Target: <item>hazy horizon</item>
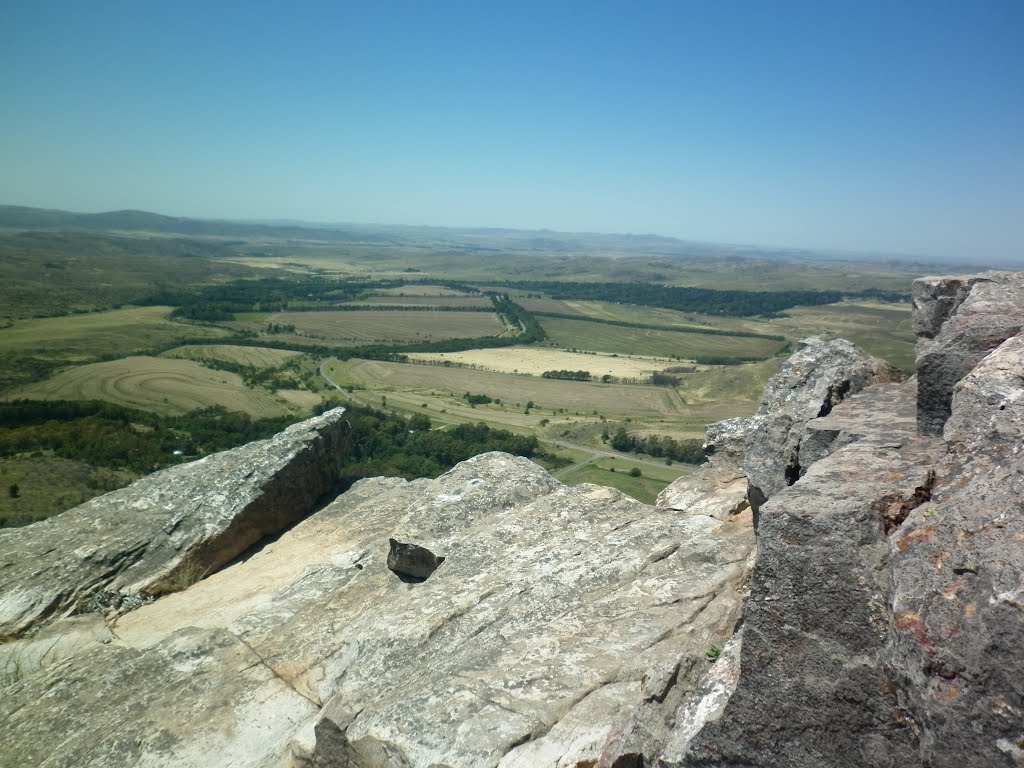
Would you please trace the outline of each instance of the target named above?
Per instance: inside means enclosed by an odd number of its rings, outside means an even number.
[[[310,3],[294,9],[271,3],[83,6],[67,2],[11,8],[0,35],[6,134],[0,148],[0,198],[13,204],[85,212],[139,209],[179,217],[656,235],[696,242],[778,249],[1004,262],[1024,256],[1024,101],[1020,97],[1024,52],[1015,40],[1024,20],[1024,5],[1008,0],[977,4],[943,1],[828,8],[812,2],[706,4],[697,2],[516,4]]]

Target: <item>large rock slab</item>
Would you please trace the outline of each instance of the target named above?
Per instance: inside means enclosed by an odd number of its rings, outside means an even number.
[[[94,499],[54,517],[22,528],[0,530],[0,639],[19,636],[44,620],[91,606],[117,604],[126,596],[153,595],[195,579],[224,565],[265,537],[278,533],[310,513],[318,502],[334,485],[347,450],[348,425],[342,408],[291,426],[275,437],[151,474],[128,487]]]
[[[915,326],[917,333],[918,427],[922,434],[940,435],[950,414],[953,388],[986,355],[1008,338],[1018,334],[1024,323],[1024,274],[1009,272],[990,272],[979,276],[923,278],[914,282]]]
[[[482,454],[434,480],[367,479],[251,556],[190,587],[122,616],[111,629],[114,635],[11,682],[0,697],[4,766],[206,766],[214,754],[219,765],[272,766],[582,766],[599,759],[614,727],[655,698],[688,693],[708,667],[707,650],[729,638],[737,621],[752,558],[753,536],[749,512],[724,521],[644,505],[612,489],[586,485],[567,489],[530,461],[504,454]],[[446,558],[422,583],[404,581],[388,568],[389,538],[419,546]],[[95,702],[113,697],[97,716]]]

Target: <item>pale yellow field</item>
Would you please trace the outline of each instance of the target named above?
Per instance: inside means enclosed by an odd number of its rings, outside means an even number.
[[[291,358],[301,354],[300,352],[262,347],[253,347],[237,345],[187,345],[164,352],[161,357],[188,359],[199,361],[214,360],[257,368],[276,368]]]
[[[609,354],[581,354],[555,349],[536,347],[509,347],[505,348],[474,350],[452,353],[409,353],[410,359],[448,361],[474,366],[480,369],[505,373],[515,373],[539,376],[545,371],[558,370],[587,370],[596,380],[607,373],[617,378],[640,378],[678,363],[667,358],[613,356]]]
[[[286,413],[289,409],[284,402],[268,393],[247,388],[236,374],[208,369],[191,360],[144,357],[129,357],[117,360],[75,367],[48,379],[13,392],[7,397],[49,400],[73,400],[98,399],[136,408],[174,415],[215,405],[257,416],[274,416]]]

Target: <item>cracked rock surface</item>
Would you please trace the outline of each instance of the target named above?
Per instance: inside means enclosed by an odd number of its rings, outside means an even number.
[[[753,536],[749,512],[723,520],[644,505],[612,489],[588,485],[566,488],[529,460],[491,452],[462,463],[436,480],[367,479],[248,559],[119,618],[105,642],[93,640],[8,684],[0,698],[0,722],[5,723],[5,767],[204,765],[216,754],[218,766],[575,766],[598,760],[614,724],[650,700],[652,686],[682,697],[707,669],[706,650],[727,640],[740,615],[743,584],[752,562]],[[405,583],[387,568],[391,537],[445,554],[445,562],[422,583]],[[96,728],[95,710],[103,701],[103,728]]]

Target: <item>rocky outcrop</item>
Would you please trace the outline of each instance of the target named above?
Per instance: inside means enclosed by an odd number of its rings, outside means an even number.
[[[708,427],[709,463],[663,491],[655,508],[597,486],[564,487],[533,463],[503,454],[479,455],[435,480],[366,479],[268,544],[180,593],[164,596],[114,620],[78,615],[0,647],[0,722],[4,722],[3,764],[12,766],[209,765],[324,767],[679,768],[820,768],[1010,768],[1024,765],[1024,345],[1014,328],[1024,292],[1019,276],[996,273],[962,278],[927,278],[913,287],[922,372],[908,382],[846,342],[808,342],[779,370],[754,417]],[[64,552],[86,551],[87,538],[66,543]],[[136,585],[127,567],[113,587]]]
[[[1024,284],[1018,275],[999,273],[961,278],[929,278],[914,284],[915,326],[920,336],[917,381],[870,387],[804,427],[800,447],[801,479],[776,493],[760,510],[757,562],[745,611],[739,680],[720,717],[705,724],[694,737],[684,721],[673,731],[687,736],[687,750],[664,748],[659,764],[667,766],[834,766],[1009,767],[1024,765],[1024,655],[1024,455],[1024,343],[1016,335],[1024,302]]]
[[[143,597],[182,587],[225,564],[267,536],[281,532],[312,511],[318,501],[334,486],[347,448],[348,423],[344,420],[344,409],[339,408],[290,427],[273,438],[154,473],[128,487],[97,498],[57,516],[23,528],[0,530],[0,638],[18,636],[46,619],[83,610],[119,607],[126,599],[138,604]]]
[[[725,643],[737,623],[754,550],[750,512],[723,520],[644,505],[612,489],[593,486],[564,487],[536,464],[504,454],[484,454],[461,464],[436,480],[366,479],[253,555],[176,594],[168,595],[119,618],[106,638],[89,638],[13,677],[0,697],[0,722],[5,722],[4,766],[210,765],[279,766],[576,766],[596,763],[618,724],[631,733],[630,749],[653,754],[656,744],[625,723],[642,723],[661,738],[675,710],[657,708],[662,701],[681,702],[709,668],[708,649]],[[392,539],[446,558],[425,580],[404,578],[389,568]],[[25,659],[40,652],[34,638],[13,643]],[[103,727],[96,727],[96,710],[101,704]]]
[[[913,292],[915,315],[915,329],[917,333],[918,425],[921,434],[940,435],[950,414],[954,386],[977,365],[980,360],[1007,339],[1018,334],[1024,323],[1024,304],[1020,301],[1024,291],[1024,274],[1005,272],[990,272],[979,276],[929,277],[915,282]]]

